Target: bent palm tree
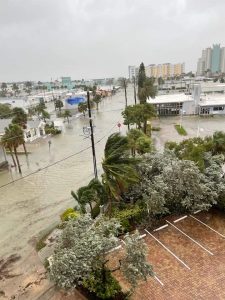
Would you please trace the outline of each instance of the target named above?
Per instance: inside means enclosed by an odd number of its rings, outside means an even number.
[[[102,163],[102,167],[104,172],[102,175],[102,181],[108,196],[109,208],[109,214],[111,214],[112,203],[113,199],[119,201],[121,198],[121,194],[127,189],[130,184],[138,182],[138,176],[135,168],[136,160],[129,156],[129,150],[128,141],[127,137],[122,136],[118,133],[113,133],[108,139],[106,143],[104,152],[105,156]]]
[[[17,164],[19,172],[20,173],[22,173],[18,157],[17,153],[17,149],[19,145],[24,145],[24,141],[23,132],[22,128],[19,125],[15,124],[10,124],[8,128],[6,126],[5,131],[5,137],[3,138],[3,142],[5,141],[6,146],[8,147],[10,151],[14,150],[14,152],[16,159]]]
[[[13,163],[14,167],[18,166],[16,164],[16,162],[12,151],[13,147],[11,136],[10,137],[8,130],[7,132],[5,128],[5,133],[2,137],[1,139],[1,143],[5,149],[8,149],[10,153]]]

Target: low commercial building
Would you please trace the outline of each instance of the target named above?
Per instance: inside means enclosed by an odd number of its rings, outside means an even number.
[[[179,93],[180,94],[174,94],[157,96],[155,99],[149,99],[148,102],[154,105],[155,108],[158,116],[170,116],[183,114],[190,115],[195,114],[195,105],[193,97],[191,95],[187,95]]]
[[[225,95],[216,94],[206,95],[201,93],[201,85],[195,85],[191,95],[184,94],[184,93],[164,95],[160,95],[153,99],[149,99],[148,102],[154,105],[155,109],[156,109],[157,115],[161,116],[186,115],[194,115],[198,114],[201,115],[216,115],[221,114],[219,115],[225,114]]]

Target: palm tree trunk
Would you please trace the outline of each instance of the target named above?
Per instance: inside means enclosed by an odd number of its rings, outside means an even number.
[[[67,115],[67,121],[69,125],[69,117]]]
[[[124,84],[125,98],[125,107],[127,107],[127,96],[126,83]]]
[[[16,164],[16,163],[15,159],[13,155],[12,148],[10,147],[9,149],[11,157],[12,157],[12,159],[14,167],[18,166]]]
[[[143,131],[146,135],[147,131],[147,121],[148,120],[144,121]]]
[[[14,151],[17,163],[18,169],[20,174],[22,174],[22,173],[19,161],[17,153],[17,151],[16,147],[14,147]]]
[[[25,141],[23,144],[24,151],[26,156],[28,156],[27,150],[25,145]]]

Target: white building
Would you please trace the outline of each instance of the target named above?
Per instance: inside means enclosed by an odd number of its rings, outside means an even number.
[[[37,139],[38,138],[43,137],[45,134],[45,122],[41,121],[43,120],[31,120],[27,121],[27,125],[25,129],[23,130],[24,134],[24,138],[25,142],[31,142]],[[12,120],[10,119],[0,119],[0,139],[3,134],[4,136],[5,131],[5,127],[8,127]]]
[[[128,66],[128,76],[130,80],[132,80],[134,76],[135,78],[137,74],[136,73],[136,69],[138,69],[134,66]]]
[[[45,134],[45,122],[41,120],[30,120],[28,121],[27,122],[27,126],[25,130],[24,128],[24,138],[25,142],[31,142],[35,140],[44,136]]]
[[[148,103],[154,104],[157,114],[161,116],[186,115],[193,115],[197,114],[202,115],[212,115],[225,114],[225,95],[221,94],[217,94],[205,95],[201,93],[201,87],[199,84],[195,84],[191,95],[187,95],[182,93],[177,94],[161,95],[153,99],[149,99]]]

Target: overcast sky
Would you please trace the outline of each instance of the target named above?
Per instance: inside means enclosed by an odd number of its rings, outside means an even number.
[[[200,57],[202,49],[217,43],[225,46],[225,36],[224,32],[225,24],[225,0],[90,0],[0,0],[0,81],[45,80],[58,79],[62,76],[70,76],[74,79],[87,78],[97,78],[123,76],[127,76],[128,65],[138,65],[143,61],[145,65],[172,62],[186,62],[186,71],[195,70],[198,57]]]

